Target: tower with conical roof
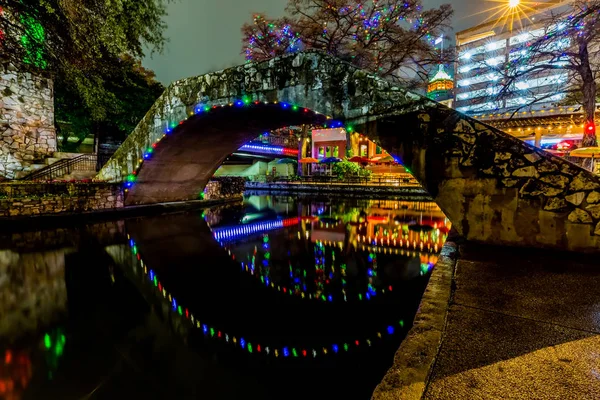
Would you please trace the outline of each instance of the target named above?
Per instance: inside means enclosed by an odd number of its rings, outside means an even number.
[[[453,98],[454,82],[452,78],[445,70],[444,65],[440,64],[437,73],[433,76],[429,82],[427,92],[427,97],[431,99],[436,101],[445,103]]]

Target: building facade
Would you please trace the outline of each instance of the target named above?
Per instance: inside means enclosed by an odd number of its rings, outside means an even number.
[[[526,55],[527,50],[523,45],[544,35],[548,29],[534,20],[541,19],[550,12],[567,6],[572,0],[557,0],[538,3],[527,17],[515,21],[511,27],[496,26],[494,22],[485,23],[457,33],[456,40],[458,57],[455,68],[455,96],[454,109],[479,119],[539,146],[544,142],[554,142],[581,138],[583,131],[583,117],[580,107],[565,107],[559,106],[567,95],[560,89],[565,89],[568,80],[567,71],[543,69],[534,74],[528,74],[522,79],[515,82],[514,86],[498,100],[497,95],[503,90],[507,91],[501,84],[502,76],[499,70],[503,65]],[[551,51],[563,49],[567,50],[573,44],[566,38],[553,43]],[[568,57],[551,61],[557,65],[568,62]]]

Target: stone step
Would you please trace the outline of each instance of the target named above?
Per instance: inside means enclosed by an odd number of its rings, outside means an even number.
[[[59,152],[54,152],[53,154],[53,158],[62,159],[69,159],[77,157],[83,154],[84,153],[79,153]]]
[[[47,166],[55,163],[61,160],[61,158],[51,157],[47,157],[49,158],[44,159],[45,165]]]
[[[74,171],[70,174],[57,179],[60,180],[79,180],[90,179],[94,178],[97,174],[97,172],[95,171]]]

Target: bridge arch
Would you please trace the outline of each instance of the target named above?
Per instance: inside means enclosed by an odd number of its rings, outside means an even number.
[[[332,57],[316,52],[307,52],[237,67],[176,82],[169,87],[98,175],[100,179],[124,182],[157,139],[166,138],[136,178],[137,182],[128,199],[128,204],[194,199],[226,156],[265,130],[301,123],[326,123],[328,115],[370,138],[407,166],[452,222],[458,232],[470,240],[493,244],[539,247],[600,253],[600,178],[559,158],[534,148],[511,136],[439,104],[404,90]],[[216,110],[201,116],[207,110]]]

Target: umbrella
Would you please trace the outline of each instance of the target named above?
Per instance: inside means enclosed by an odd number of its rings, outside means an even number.
[[[320,161],[316,159],[311,157],[307,157],[309,158],[303,158],[299,160],[299,162],[304,164],[317,163]]]
[[[337,163],[342,161],[341,159],[334,157],[329,157],[321,160],[320,163],[325,164]]]
[[[365,157],[358,156],[354,156],[347,160],[351,162],[362,163],[367,163],[372,162],[372,161]]]
[[[588,158],[599,158],[600,156],[600,147],[587,147],[583,148],[580,148],[573,150],[568,154],[573,157]]]
[[[296,160],[289,158],[282,158],[277,161],[277,164],[296,164],[297,162]]]
[[[371,159],[372,162],[383,163],[391,162],[395,162],[395,159],[391,156],[387,155],[389,156],[381,157],[376,157]]]

